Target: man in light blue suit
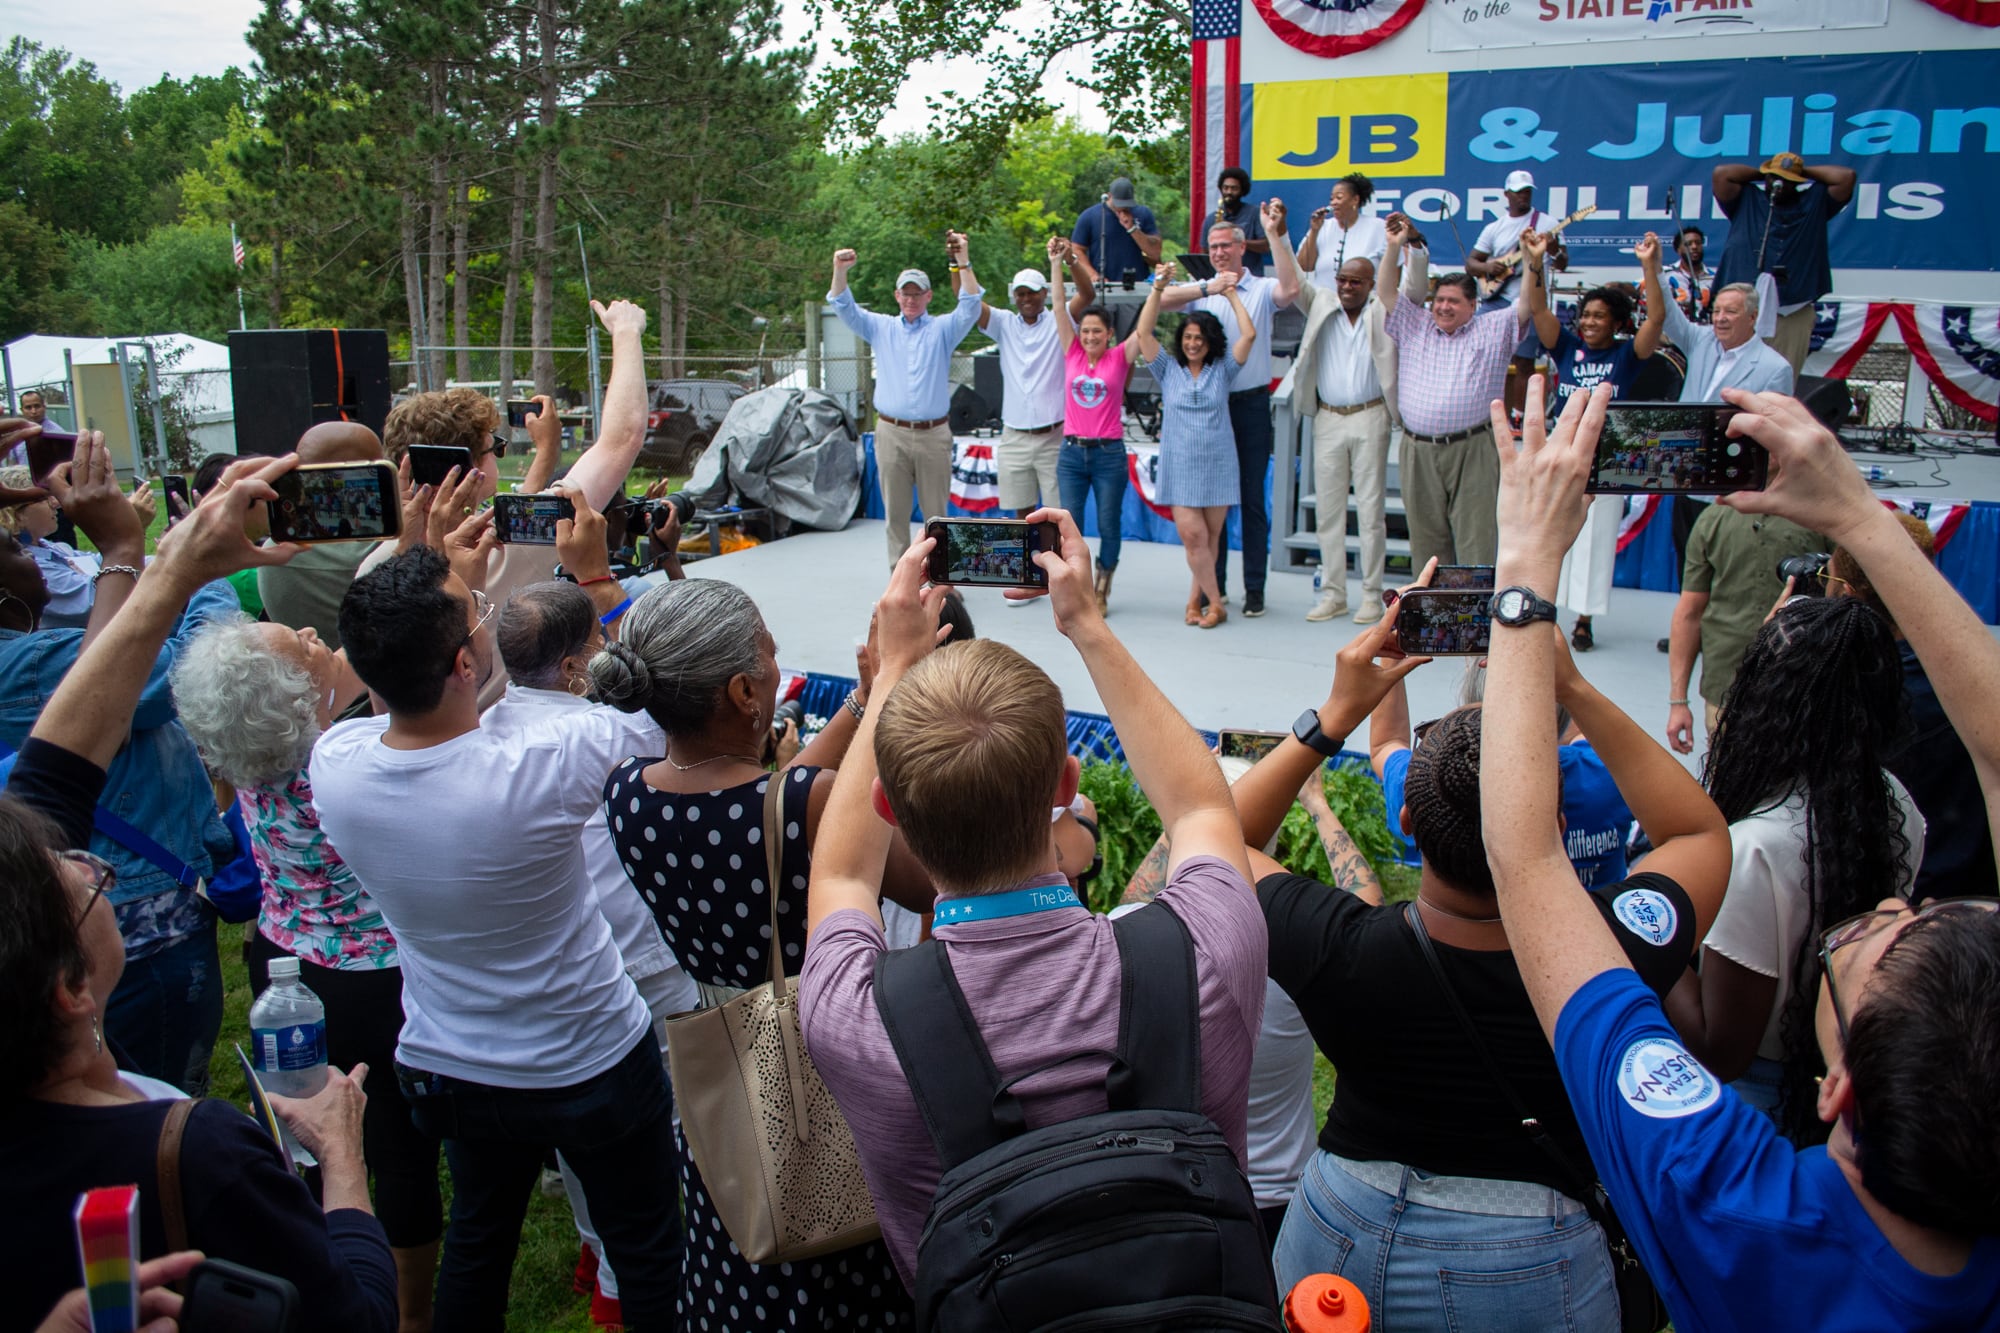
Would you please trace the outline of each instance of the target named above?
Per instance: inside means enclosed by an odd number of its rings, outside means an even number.
[[[1732,283],[1719,290],[1712,300],[1712,326],[1695,325],[1675,302],[1666,299],[1657,265],[1650,265],[1644,273],[1645,291],[1649,309],[1663,309],[1666,315],[1665,336],[1686,355],[1687,364],[1680,402],[1719,402],[1722,387],[1792,394],[1795,379],[1789,362],[1756,336],[1758,304],[1755,288],[1746,283]]]

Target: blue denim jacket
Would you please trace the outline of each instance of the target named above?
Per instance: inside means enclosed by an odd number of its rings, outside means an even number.
[[[241,615],[236,595],[226,582],[217,581],[198,591],[157,657],[134,716],[131,733],[111,763],[101,804],[166,847],[206,878],[217,859],[234,855],[234,839],[216,812],[212,787],[195,745],[178,722],[167,676],[187,640],[203,625],[225,615]],[[82,629],[50,629],[27,632],[0,629],[0,739],[18,750],[42,710],[80,654]],[[118,880],[108,896],[118,909],[121,927],[136,919],[154,923],[164,934],[186,933],[169,926],[199,920],[189,913],[206,911],[165,872],[99,833],[92,837],[91,850],[114,864]],[[171,941],[128,937],[128,957],[138,957]],[[161,904],[132,905],[172,892],[190,900],[178,911]]]

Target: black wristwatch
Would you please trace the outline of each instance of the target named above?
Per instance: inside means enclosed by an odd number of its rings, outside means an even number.
[[[1514,585],[1501,590],[1494,594],[1490,602],[1491,618],[1495,623],[1509,627],[1521,627],[1540,621],[1555,622],[1558,614],[1556,605],[1540,597],[1529,587]]]
[[[1345,738],[1332,738],[1326,735],[1321,728],[1317,710],[1308,707],[1293,724],[1292,733],[1297,740],[1328,758],[1333,758],[1338,755]]]

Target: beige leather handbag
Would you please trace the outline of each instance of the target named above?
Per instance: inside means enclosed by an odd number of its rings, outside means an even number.
[[[803,1260],[877,1239],[880,1231],[850,1128],[807,1054],[797,1019],[797,989],[784,975],[778,911],[783,849],[785,773],[778,772],[767,782],[763,830],[770,895],[770,980],[712,1005],[668,1020],[669,1063],[686,1142],[722,1221],[744,1257],[757,1264]]]

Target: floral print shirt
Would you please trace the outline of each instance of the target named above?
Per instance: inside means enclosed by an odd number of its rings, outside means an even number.
[[[264,884],[258,929],[265,938],[303,960],[329,969],[358,971],[397,967],[397,944],[381,913],[321,829],[305,769],[284,784],[240,788],[239,799]]]

